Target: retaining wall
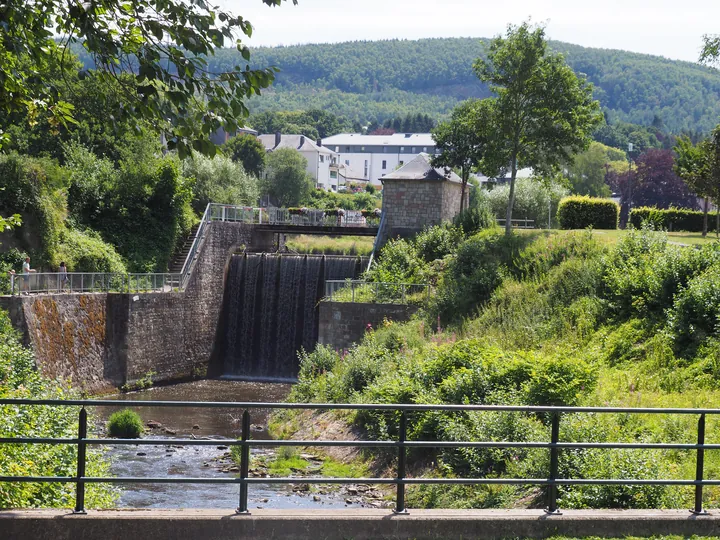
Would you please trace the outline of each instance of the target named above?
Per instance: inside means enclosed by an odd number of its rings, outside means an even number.
[[[25,343],[34,349],[39,370],[47,377],[72,381],[73,386],[90,393],[101,393],[126,384],[132,384],[152,373],[155,382],[178,380],[205,373],[212,353],[222,304],[224,282],[230,257],[234,251],[249,246],[252,241],[252,225],[223,222],[211,222],[187,287],[184,292],[150,293],[99,293],[0,297],[0,308],[8,310],[13,323],[23,334]]]
[[[0,536],[5,540],[45,539],[64,540],[147,538],[155,540],[215,540],[246,539],[327,540],[352,538],[356,540],[399,539],[434,540],[439,539],[460,539],[545,538],[554,536],[615,538],[628,536],[641,537],[675,535],[683,537],[700,536],[716,536],[720,531],[720,517],[716,512],[695,517],[686,510],[573,510],[554,515],[547,515],[541,510],[410,510],[407,515],[395,515],[385,510],[364,509],[328,510],[254,510],[248,515],[237,515],[231,510],[184,510],[137,510],[89,511],[87,515],[76,515],[60,510],[0,511]]]
[[[319,309],[319,334],[318,343],[332,347],[336,350],[347,349],[361,340],[366,331],[368,323],[375,329],[385,319],[398,322],[406,321],[417,311],[418,307],[413,305],[331,302],[321,302]]]

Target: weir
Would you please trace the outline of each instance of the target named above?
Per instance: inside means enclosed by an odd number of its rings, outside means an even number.
[[[247,378],[274,379],[291,379],[298,375],[298,350],[312,351],[318,340],[319,317],[318,304],[324,293],[325,280],[354,279],[362,272],[362,258],[355,257],[303,255],[247,254],[232,256],[227,274],[222,311],[211,368],[211,374]]]

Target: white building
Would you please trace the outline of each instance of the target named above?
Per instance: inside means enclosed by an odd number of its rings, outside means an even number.
[[[435,143],[430,133],[396,133],[392,135],[372,135],[352,134],[348,133],[335,135],[322,140],[322,146],[331,150],[337,154],[338,163],[344,170],[344,177],[349,181],[368,181],[377,186],[381,185],[381,178],[408,162],[421,153],[436,154],[436,148]]]
[[[283,135],[277,133],[268,135],[262,135],[258,137],[269,153],[280,148],[291,148],[297,150],[307,161],[307,171],[314,180],[317,187],[327,190],[337,191],[339,177],[338,173],[337,154],[330,149],[317,145],[309,138],[303,135]]]

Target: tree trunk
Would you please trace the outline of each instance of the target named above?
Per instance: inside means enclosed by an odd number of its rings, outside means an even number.
[[[709,198],[705,196],[704,201],[704,208],[703,227],[702,236],[704,239],[707,235],[708,229],[708,218],[709,202]]]
[[[512,233],[512,212],[514,203],[515,193],[515,184],[517,172],[517,159],[513,157],[511,168],[511,174],[510,185],[509,198],[506,216],[505,235],[509,237]]]
[[[468,174],[463,167],[462,174],[461,194],[460,209],[461,214],[465,208],[465,195],[467,187],[468,179],[469,174]]]

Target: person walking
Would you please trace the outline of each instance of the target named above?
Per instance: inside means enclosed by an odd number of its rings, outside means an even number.
[[[32,273],[36,273],[36,269],[31,269],[30,264],[30,257],[26,257],[26,258],[22,266],[23,280],[23,291],[27,296],[30,292],[30,277]]]
[[[59,289],[64,290],[65,285],[68,280],[68,275],[66,266],[66,262],[61,262],[59,268]]]

